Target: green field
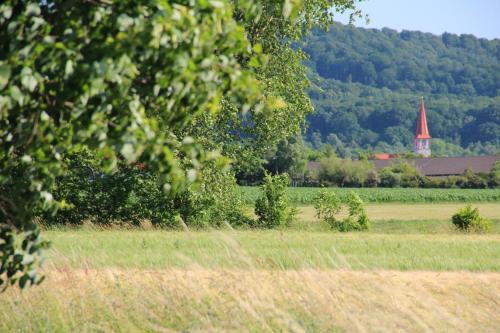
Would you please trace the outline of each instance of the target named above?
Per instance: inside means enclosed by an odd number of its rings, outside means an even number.
[[[345,234],[329,232],[275,231],[173,232],[151,231],[54,231],[46,233],[46,237],[54,244],[48,255],[48,266],[101,269],[112,268],[156,269],[200,267],[211,269],[366,269],[500,271],[500,234],[471,235],[456,233],[424,235],[414,233],[423,226],[413,222],[406,230],[406,234],[349,233]],[[387,222],[379,227],[376,222],[374,229],[378,231],[391,230]]]
[[[335,233],[315,220],[311,206],[302,206],[298,220],[283,230],[231,230],[175,231],[134,229],[98,228],[89,224],[79,228],[45,229],[43,236],[53,244],[47,252],[43,270],[47,278],[43,285],[26,290],[8,289],[0,298],[0,332],[133,332],[214,331],[261,332],[387,331],[388,326],[411,332],[444,331],[462,332],[473,331],[495,331],[500,324],[497,312],[500,289],[500,224],[498,203],[476,203],[483,215],[493,219],[493,227],[488,233],[474,234],[459,232],[452,227],[449,216],[461,203],[430,203],[413,205],[392,203],[367,205],[367,211],[374,217],[370,232]],[[399,219],[405,214],[417,217],[413,220]]]
[[[436,202],[500,202],[500,189],[437,189],[415,188],[327,188],[334,192],[341,198],[345,198],[350,191],[356,192],[364,202],[382,203],[395,202],[413,203]],[[314,204],[314,197],[321,188],[294,188],[290,187],[287,192],[290,202],[294,204],[303,205],[310,205]],[[252,205],[255,201],[259,194],[259,187],[240,187],[239,190],[245,204]]]

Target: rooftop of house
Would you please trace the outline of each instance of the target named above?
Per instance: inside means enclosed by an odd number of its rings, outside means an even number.
[[[386,160],[396,158],[400,155],[397,154],[385,153],[376,153],[372,155],[371,159],[382,160]]]

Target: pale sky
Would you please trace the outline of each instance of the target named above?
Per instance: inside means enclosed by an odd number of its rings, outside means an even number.
[[[399,31],[404,30],[417,30],[439,34],[446,32],[458,34],[472,34],[478,37],[491,39],[500,37],[500,0],[365,0],[357,5],[364,13],[369,15],[370,22],[367,26],[364,19],[358,19],[354,25],[369,28],[377,28],[388,27]],[[336,20],[344,23],[348,23],[348,15],[337,15]]]

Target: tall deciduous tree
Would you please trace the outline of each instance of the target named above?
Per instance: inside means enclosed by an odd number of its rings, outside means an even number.
[[[244,114],[236,111],[234,105],[229,101],[224,101],[222,111],[213,117],[202,116],[190,132],[196,137],[203,137],[206,141],[221,149],[224,155],[233,159],[236,172],[244,172],[249,169],[254,170],[264,163],[265,154],[280,142],[298,134],[305,123],[305,116],[313,110],[307,91],[309,83],[303,62],[307,57],[295,44],[314,27],[326,28],[332,23],[334,13],[349,11],[352,16],[361,14],[355,7],[356,0],[324,0],[286,1],[282,4],[272,0],[260,0],[261,10],[259,21],[249,18],[244,7],[245,1],[234,1],[234,18],[244,25],[250,43],[253,49],[259,52],[260,58],[239,57],[239,62],[243,67],[253,72],[264,87],[266,102],[270,107],[263,109],[253,108]]]
[[[301,63],[304,54],[293,49],[292,44],[314,25],[331,23],[331,6],[343,10],[352,9],[354,0],[262,1],[127,0],[47,1],[6,0],[0,7],[0,285],[35,283],[40,281],[33,268],[35,257],[46,244],[41,241],[33,216],[41,209],[54,211],[65,204],[63,200],[55,201],[50,191],[56,176],[62,173],[61,156],[88,146],[104,161],[108,170],[112,170],[119,158],[130,164],[140,160],[159,175],[166,191],[175,190],[196,180],[196,170],[215,155],[204,152],[221,147],[226,156],[248,155],[252,159],[283,138],[297,132],[311,106],[304,89],[308,83]],[[23,242],[15,241],[19,234]]]
[[[246,37],[244,26],[234,18],[232,5],[224,1],[160,1],[146,0],[44,1],[6,0],[0,6],[0,287],[19,282],[20,286],[41,281],[34,270],[35,257],[46,244],[41,240],[34,220],[35,212],[41,208],[54,211],[65,203],[54,200],[50,190],[56,176],[61,173],[61,155],[87,146],[101,156],[110,171],[120,158],[131,164],[140,159],[161,175],[165,190],[172,190],[195,180],[196,170],[208,157],[192,138],[178,135],[195,115],[219,112],[222,98],[231,104],[235,113],[254,108],[263,99],[253,74],[239,64],[242,57],[254,62],[252,49]],[[239,5],[249,21],[258,19],[262,7],[250,0]],[[179,157],[187,157],[188,165],[184,168],[179,167]]]

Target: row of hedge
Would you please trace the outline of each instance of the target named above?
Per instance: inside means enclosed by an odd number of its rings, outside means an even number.
[[[393,163],[388,166],[377,171],[369,160],[355,160],[341,159],[334,157],[323,158],[319,162],[319,169],[310,171],[304,178],[296,181],[302,186],[324,186],[353,187],[400,187],[423,188],[469,188],[473,189],[494,188],[500,187],[500,164],[498,161],[489,173],[483,173],[475,174],[471,170],[467,170],[461,175],[436,178],[423,175],[416,170],[411,164],[402,160],[398,162]]]

